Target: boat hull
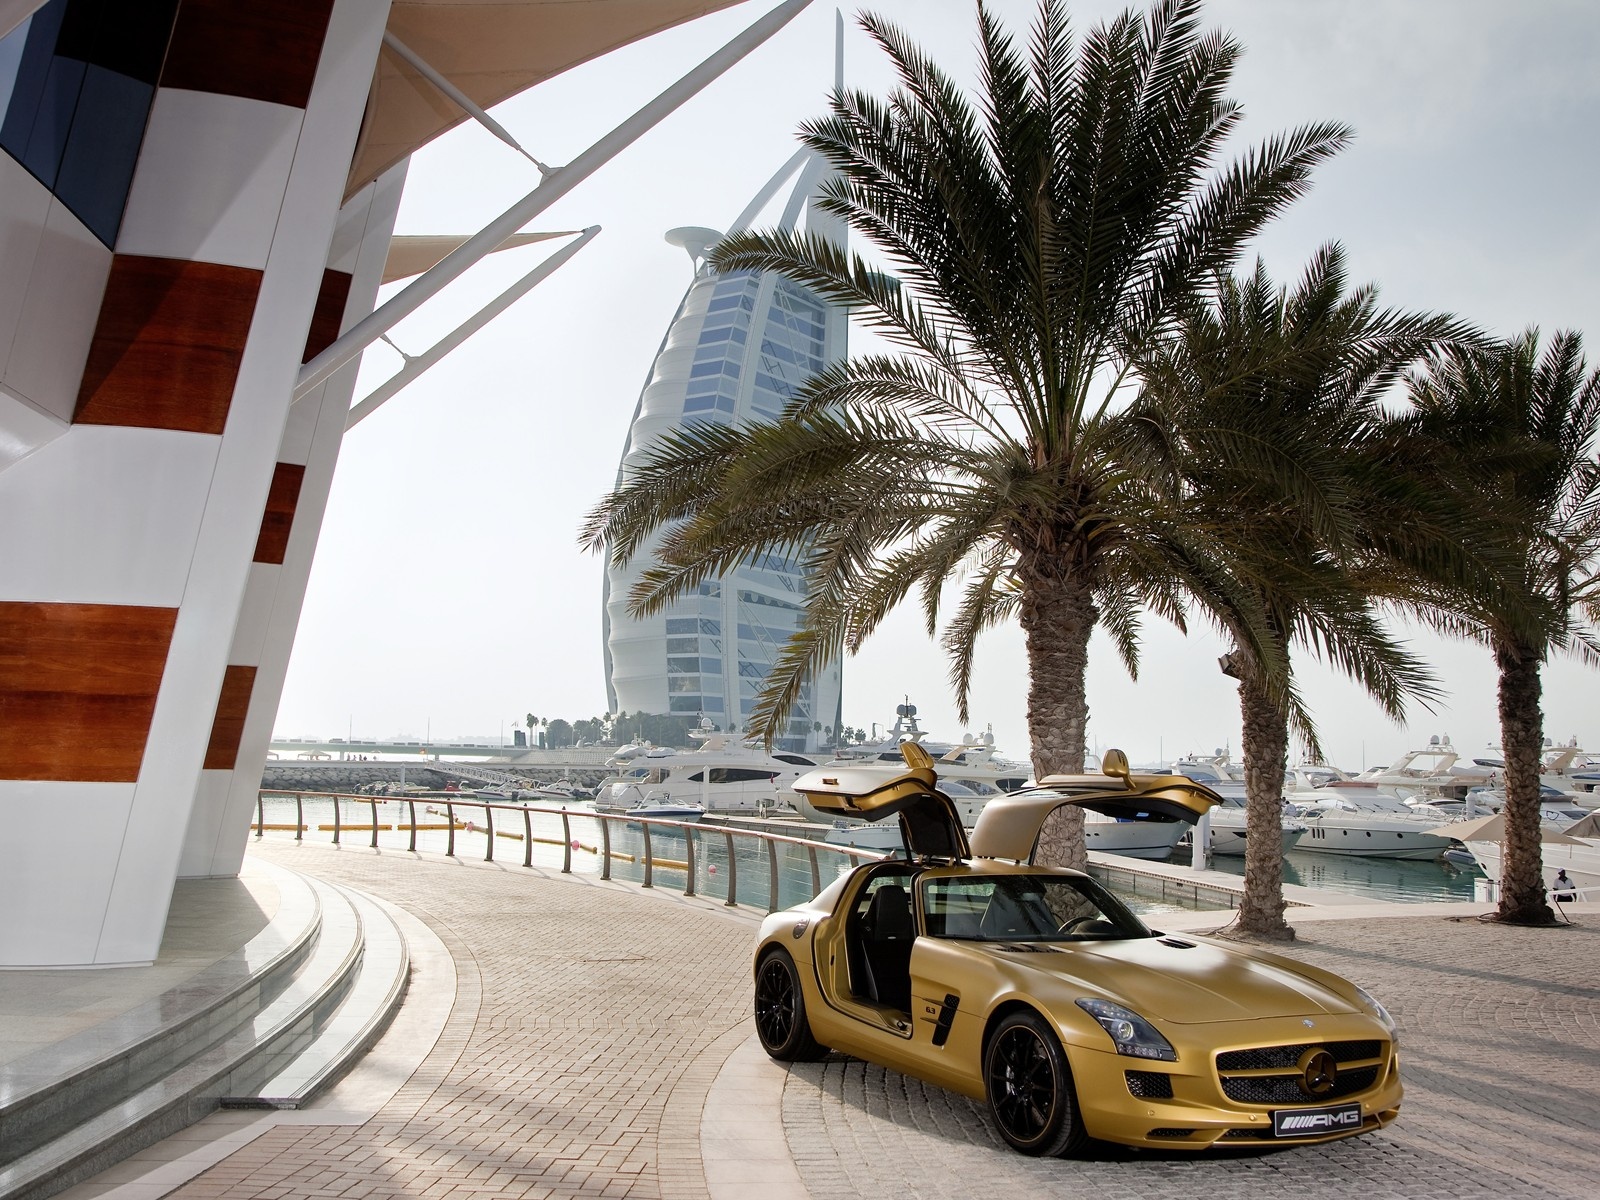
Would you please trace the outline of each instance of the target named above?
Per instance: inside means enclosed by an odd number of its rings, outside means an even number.
[[[1148,860],[1159,860],[1169,857],[1179,838],[1193,826],[1177,821],[1156,821],[1097,819],[1098,814],[1088,814],[1084,826],[1086,850]]]
[[[1439,858],[1450,845],[1450,840],[1436,835],[1406,830],[1387,829],[1380,826],[1370,827],[1319,824],[1313,819],[1307,819],[1308,829],[1295,846],[1296,851],[1342,855],[1356,857],[1413,860],[1429,860]]]

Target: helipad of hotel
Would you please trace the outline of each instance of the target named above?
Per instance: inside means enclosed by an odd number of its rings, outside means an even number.
[[[752,1032],[749,956],[760,914],[710,900],[584,876],[430,855],[266,841],[253,845],[244,878],[201,899],[228,912],[223,925],[243,939],[273,914],[273,869],[286,868],[373,896],[397,918],[410,945],[413,978],[402,1009],[382,1039],[332,1091],[298,1112],[222,1111],[65,1193],[70,1198],[557,1196],[826,1198],[863,1196],[1082,1195],[1116,1198],[1287,1196],[1571,1198],[1593,1195],[1600,1166],[1600,903],[1565,906],[1572,923],[1546,930],[1482,923],[1487,904],[1334,904],[1292,909],[1299,937],[1285,952],[1352,977],[1386,1001],[1399,1020],[1406,1099],[1400,1121],[1383,1132],[1325,1145],[1174,1156],[1102,1147],[1077,1160],[1027,1159],[1002,1145],[978,1103],[844,1056],[786,1068],[765,1058]],[[50,1022],[103,1016],[110,972],[50,972],[52,986],[33,992],[1,986],[7,1050],[60,1033]],[[1225,911],[1161,915],[1160,927],[1205,931],[1227,923]],[[190,953],[179,904],[158,971]]]

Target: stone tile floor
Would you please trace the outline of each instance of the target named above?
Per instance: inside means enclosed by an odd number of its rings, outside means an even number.
[[[216,1164],[176,1190],[134,1170],[77,1188],[67,1196],[294,1197],[792,1197],[1044,1195],[1119,1197],[1589,1197],[1600,1190],[1600,904],[1581,907],[1576,926],[1534,932],[1450,919],[1432,908],[1334,921],[1296,912],[1302,938],[1288,952],[1351,976],[1387,1001],[1400,1022],[1407,1098],[1400,1121],[1384,1132],[1327,1146],[1176,1157],[1108,1148],[1079,1161],[1025,1159],[1000,1145],[979,1104],[845,1057],[786,1070],[762,1056],[750,1027],[748,961],[756,919],[713,903],[589,878],[404,854],[263,842],[251,853],[391,901],[438,935],[447,963],[422,963],[406,1007],[433,1007],[435,1023],[402,1019],[371,1057],[390,1082],[376,1087],[365,1065],[318,1109],[275,1118],[220,1114],[210,1135]],[[206,1141],[205,1123],[164,1154],[171,1159]]]

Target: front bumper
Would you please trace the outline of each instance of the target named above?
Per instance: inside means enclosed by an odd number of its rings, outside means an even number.
[[[1301,1094],[1257,1103],[1229,1097],[1217,1064],[1224,1055],[1257,1049],[1309,1045],[1303,1029],[1253,1029],[1243,1041],[1206,1050],[1178,1048],[1177,1062],[1154,1061],[1117,1054],[1113,1048],[1066,1046],[1086,1130],[1092,1137],[1125,1145],[1166,1149],[1205,1149],[1217,1146],[1290,1145],[1337,1140],[1382,1128],[1397,1118],[1403,1093],[1397,1048],[1387,1035],[1375,1039],[1372,1025],[1363,1021],[1345,1028],[1318,1029],[1319,1040],[1344,1045],[1362,1039],[1380,1044],[1376,1054],[1360,1061],[1370,1064],[1371,1082],[1351,1071],[1346,1078],[1362,1080],[1362,1087],[1318,1100]],[[1360,1105],[1361,1123],[1297,1136],[1275,1136],[1273,1111],[1309,1112],[1333,1105]]]

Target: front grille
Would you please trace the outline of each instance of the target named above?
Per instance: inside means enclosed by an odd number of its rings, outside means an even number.
[[[1196,1130],[1189,1128],[1159,1128],[1149,1130],[1146,1136],[1151,1139],[1175,1139],[1188,1138],[1194,1134]]]
[[[1369,1090],[1377,1080],[1389,1047],[1380,1039],[1261,1047],[1220,1053],[1217,1057],[1219,1080],[1223,1093],[1234,1102],[1265,1105],[1316,1105],[1341,1099]],[[1326,1050],[1337,1063],[1333,1087],[1323,1095],[1309,1096],[1301,1085],[1300,1060],[1311,1050]]]
[[[1268,1104],[1320,1104],[1360,1092],[1372,1086],[1378,1074],[1376,1065],[1339,1073],[1331,1090],[1323,1096],[1310,1099],[1301,1088],[1299,1075],[1224,1077],[1222,1081],[1223,1090],[1229,1099],[1245,1103]]]
[[[1314,1046],[1323,1045],[1340,1064],[1380,1057],[1384,1044],[1379,1040],[1307,1043],[1224,1052],[1217,1056],[1217,1069],[1223,1072],[1248,1070],[1293,1069],[1304,1052]]]
[[[1135,1097],[1143,1099],[1173,1099],[1171,1076],[1165,1073],[1128,1070],[1125,1075],[1129,1092]]]

